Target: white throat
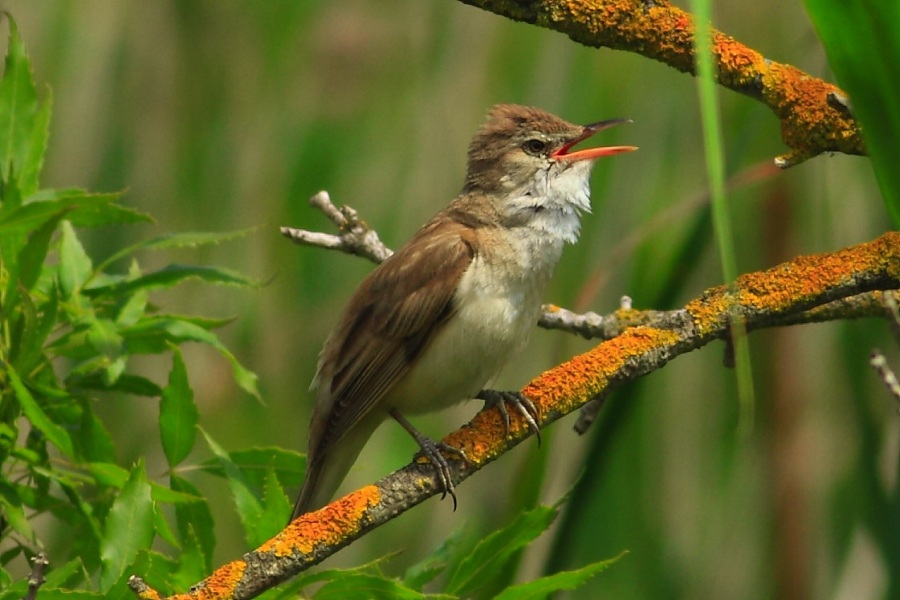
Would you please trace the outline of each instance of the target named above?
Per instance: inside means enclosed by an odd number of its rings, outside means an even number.
[[[588,160],[567,164],[550,163],[547,168],[538,170],[532,180],[515,192],[512,200],[507,200],[503,210],[516,224],[529,230],[539,238],[551,243],[576,243],[580,232],[580,213],[591,211],[589,179],[593,162]]]

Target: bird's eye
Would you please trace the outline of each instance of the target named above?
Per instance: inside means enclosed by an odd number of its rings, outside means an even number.
[[[546,150],[547,146],[546,142],[539,139],[533,138],[528,140],[523,144],[523,148],[528,154],[537,155],[541,153]]]

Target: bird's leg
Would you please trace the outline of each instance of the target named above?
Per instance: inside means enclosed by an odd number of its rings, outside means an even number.
[[[501,413],[508,436],[510,422],[509,413],[505,405],[510,404],[525,420],[529,428],[534,432],[539,446],[541,442],[541,436],[539,427],[537,423],[538,413],[534,403],[526,396],[518,392],[483,389],[474,397],[484,401],[486,407],[496,406]]]
[[[457,455],[468,463],[468,458],[462,449],[440,442],[436,442],[420,432],[394,408],[388,412],[416,441],[420,447],[422,453],[431,463],[435,470],[442,493],[441,500],[449,494],[452,498],[454,512],[457,507],[457,498],[455,492],[455,486],[453,482],[449,464],[441,452],[441,450]]]

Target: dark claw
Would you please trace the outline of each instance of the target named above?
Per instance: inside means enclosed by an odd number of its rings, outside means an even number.
[[[497,406],[504,421],[506,433],[508,436],[510,421],[506,404],[512,405],[523,418],[528,426],[535,435],[539,446],[541,442],[541,436],[540,429],[537,423],[538,413],[534,403],[527,397],[519,392],[507,391],[502,391],[483,389],[475,397],[484,401],[487,406]]]
[[[426,436],[422,436],[418,441],[421,449],[421,454],[427,458],[434,468],[442,494],[441,495],[442,500],[449,494],[453,501],[453,510],[455,511],[457,507],[457,499],[449,463],[441,451],[458,455],[464,462],[469,463],[468,458],[463,450],[442,442],[435,442]]]
[[[453,511],[457,509],[457,499],[449,463],[441,451],[455,454],[469,465],[470,461],[463,450],[442,442],[435,442],[417,430],[396,410],[392,409],[389,413],[402,426],[406,429],[419,445],[421,450],[420,454],[426,457],[434,468],[438,484],[442,493],[441,497],[442,501],[449,493],[453,500]]]

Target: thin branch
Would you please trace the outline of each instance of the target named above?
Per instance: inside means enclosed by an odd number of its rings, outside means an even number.
[[[742,275],[732,285],[713,287],[683,307],[684,322],[669,330],[644,325],[633,327],[535,378],[520,391],[536,405],[538,421],[542,428],[576,410],[592,399],[602,399],[621,385],[660,368],[678,356],[728,336],[733,318],[740,318],[750,331],[804,312],[812,312],[835,301],[877,290],[900,290],[900,232],[889,232],[873,241],[832,253],[802,256],[768,270]],[[302,516],[261,547],[224,566],[184,594],[170,597],[174,600],[230,598],[237,600],[251,598],[316,564],[372,530],[441,491],[428,463],[416,461],[374,484],[359,489],[317,511]],[[451,461],[453,483],[458,484],[532,435],[524,419],[514,416],[507,436],[501,412],[494,407],[480,411],[469,423],[446,437],[443,441],[466,452],[469,462]],[[130,581],[131,588],[145,600],[157,600],[161,597],[138,577]]]
[[[888,390],[899,403],[900,401],[900,383],[896,375],[888,364],[886,358],[880,351],[876,349],[872,353],[870,360],[870,364],[878,373]]]
[[[899,403],[900,401],[900,383],[896,374],[888,363],[886,358],[879,350],[875,349],[872,353],[870,360],[870,364],[878,373],[888,390]],[[891,332],[899,348],[900,346],[900,308],[898,308],[898,298],[900,294],[884,294],[883,305],[887,311],[888,315],[888,321]]]
[[[825,152],[840,152],[848,154],[864,154],[865,150],[859,126],[850,113],[850,103],[845,93],[837,87],[787,64],[782,64],[764,57],[761,53],[740,43],[724,33],[713,30],[713,47],[719,84],[757,100],[769,107],[781,121],[782,140],[792,150],[774,160],[777,166],[785,169]],[[664,0],[537,0],[529,2],[516,2],[508,0],[460,0],[463,2],[511,19],[536,25],[566,34],[574,41],[593,47],[604,47],[633,52],[664,63],[680,71],[694,74],[695,65],[693,40],[695,29],[692,15]]]
[[[31,559],[32,565],[32,570],[28,578],[28,593],[23,600],[36,600],[40,587],[45,583],[44,572],[46,568],[49,564],[49,560],[44,552],[40,552]]]
[[[323,190],[311,197],[309,201],[310,205],[319,209],[337,226],[339,233],[335,235],[286,227],[281,227],[281,233],[296,243],[302,245],[308,245],[337,250],[347,253],[361,256],[379,264],[387,259],[394,252],[381,242],[376,231],[370,228],[367,223],[359,218],[356,210],[345,205],[338,208],[332,203],[328,192]]]
[[[886,294],[883,300],[883,304],[886,308],[890,316],[888,320],[890,331],[899,349],[900,347],[900,306],[897,305],[900,303],[896,295]]]

